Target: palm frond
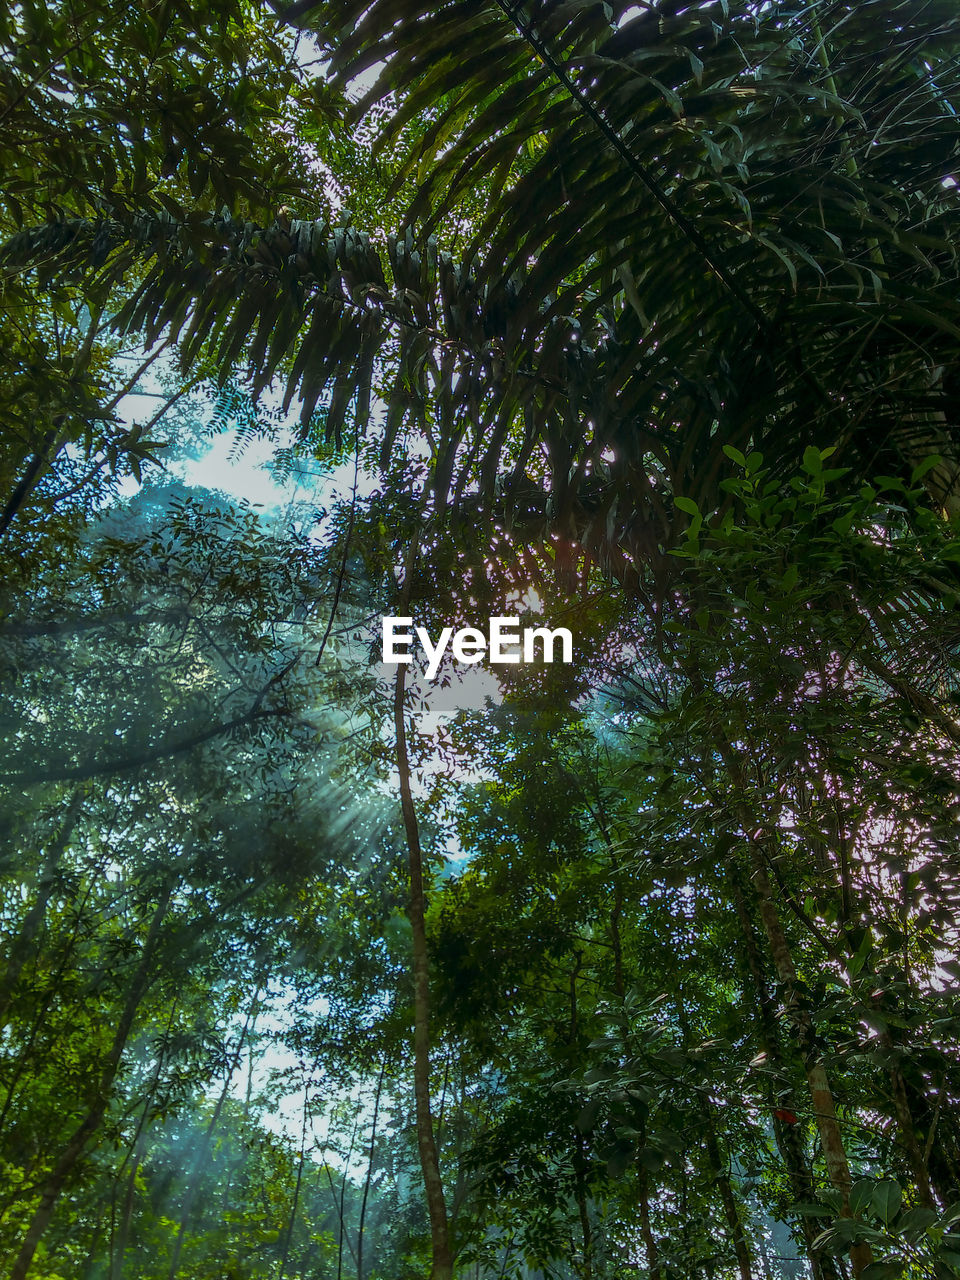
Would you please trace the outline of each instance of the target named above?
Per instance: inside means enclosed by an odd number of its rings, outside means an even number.
[[[350,226],[284,218],[268,228],[200,211],[118,208],[103,221],[63,220],[21,233],[3,251],[6,270],[35,270],[41,286],[74,279],[103,299],[141,273],[116,322],[147,335],[176,334],[185,362],[210,354],[226,379],[245,358],[255,392],[280,373],[307,422],[323,398],[329,432],[338,440],[357,390],[375,382],[388,407],[381,449],[388,458],[405,415],[432,417],[436,502],[457,501],[476,486],[488,503],[546,484],[557,529],[649,554],[671,541],[672,493],[690,495],[706,510],[719,498],[727,444],[759,449],[773,467],[788,468],[806,444],[835,445],[855,476],[911,467],[930,451],[944,456],[944,468],[929,475],[946,495],[958,455],[957,188],[949,183],[960,140],[956,117],[960,15],[951,4],[871,0],[864,4],[658,4],[619,25],[626,6],[457,0],[436,9],[397,0],[351,0],[338,6],[299,5],[298,20],[311,21],[341,88],[366,66],[384,65],[357,112],[390,93],[396,109],[381,114],[380,148],[394,148],[411,118],[427,122],[397,178],[398,192],[415,177],[407,225],[383,245]],[[476,174],[503,173],[503,188],[456,258],[446,240]]]

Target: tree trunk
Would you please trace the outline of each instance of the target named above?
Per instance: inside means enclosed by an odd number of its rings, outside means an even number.
[[[741,1280],[753,1280],[750,1254],[745,1232],[728,1173],[721,1155],[713,1118],[712,1109],[708,1106],[706,1112],[706,1142],[708,1154],[712,1165],[736,1258]]]
[[[405,665],[398,663],[395,690],[394,716],[401,805],[409,857],[410,889],[409,917],[412,931],[414,1006],[414,1084],[417,1141],[431,1232],[432,1254],[431,1280],[451,1280],[453,1263],[446,1206],[434,1133],[430,1094],[430,994],[429,961],[425,927],[425,904],[422,854],[417,817],[412,794],[404,717]],[[410,563],[403,588],[409,602]]]
[[[341,1173],[340,1182],[339,1199],[337,1203],[338,1223],[338,1247],[337,1280],[343,1280],[343,1258],[344,1246],[347,1241],[345,1207],[346,1193],[349,1180],[348,1170],[352,1156],[360,1121],[358,1114],[354,1121],[345,1166]],[[356,1265],[358,1259],[351,1246],[351,1255]]]
[[[898,1066],[894,1065],[889,1070],[890,1083],[902,1146],[907,1157],[916,1187],[920,1204],[928,1208],[936,1209],[926,1162],[917,1137],[916,1125],[907,1093],[903,1075]],[[893,1049],[893,1039],[888,1033],[881,1038],[888,1049]]]
[[[384,1059],[378,1078],[371,1124],[371,1134],[367,1169],[364,1182],[359,1218],[357,1248],[357,1280],[363,1280],[363,1246],[365,1221],[368,1198],[373,1173],[378,1116],[386,1069],[386,1060]]]
[[[57,415],[54,426],[45,433],[37,449],[27,461],[23,474],[0,513],[0,537],[3,537],[31,492],[66,441],[61,429],[66,415]]]

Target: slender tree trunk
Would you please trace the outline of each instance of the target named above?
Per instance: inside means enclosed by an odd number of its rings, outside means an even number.
[[[305,1100],[304,1111],[303,1128],[295,1186],[287,1228],[284,1239],[283,1251],[278,1265],[277,1280],[282,1280],[285,1272],[289,1257],[301,1191],[305,1158],[306,1104]]]
[[[357,1259],[353,1243],[345,1233],[345,1207],[346,1173],[341,1177],[339,1198],[326,1156],[329,1140],[329,1123],[328,1133],[321,1150],[322,1170],[325,1175],[338,1226],[338,1257],[337,1280],[341,1280],[343,1268],[343,1251],[345,1242],[356,1267]],[[344,1164],[348,1168],[352,1157],[359,1121],[359,1113],[356,1113]]]
[[[901,1146],[907,1158],[920,1203],[925,1207],[936,1208],[931,1189],[929,1175],[917,1135],[917,1126],[907,1093],[903,1075],[896,1063],[894,1038],[889,1028],[881,1033],[880,1040],[884,1047],[891,1051],[891,1065],[888,1075]],[[827,775],[818,789],[818,798],[825,803],[829,801],[833,812],[833,835],[837,864],[840,874],[841,906],[840,923],[846,929],[858,906],[851,870],[851,856],[852,842],[844,821],[838,779]],[[881,994],[878,998],[878,1011],[882,1018],[884,1011],[884,999]],[[908,931],[905,921],[901,914],[901,926],[906,937]],[[825,671],[820,672],[825,683],[828,677]],[[844,963],[850,973],[848,960],[844,956]],[[909,960],[904,969],[909,976]]]
[[[586,806],[607,849],[610,860],[610,873],[613,885],[613,905],[609,921],[610,942],[614,960],[614,991],[621,1000],[625,991],[622,940],[620,926],[624,901],[623,883],[616,850],[603,811],[602,800],[598,793],[594,806],[587,795],[585,788],[581,785],[580,789]]]
[[[337,1208],[338,1214],[338,1251],[337,1280],[342,1280],[343,1272],[343,1258],[344,1246],[347,1240],[345,1206],[346,1192],[349,1180],[348,1169],[352,1156],[359,1124],[359,1114],[355,1118],[344,1170],[341,1174],[339,1199]],[[351,1247],[351,1254],[356,1264],[357,1259],[355,1254]]]
[[[951,1096],[956,1097],[958,1091],[950,1087],[951,1082],[945,1064],[936,1082],[931,1080],[930,1086],[934,1096],[929,1096],[925,1088],[919,1087],[908,1078],[903,1078],[904,1089],[911,1100],[911,1113],[920,1116],[920,1129],[926,1132],[923,1150],[923,1162],[933,1189],[941,1203],[949,1203],[955,1196],[960,1183],[960,1151],[955,1118],[956,1108],[949,1105],[944,1110],[944,1101]]]
[[[894,1065],[889,1069],[889,1076],[902,1147],[906,1155],[917,1190],[920,1203],[926,1207],[936,1209],[926,1161],[918,1140],[916,1125],[907,1093],[903,1075],[898,1066]],[[893,1038],[886,1033],[881,1039],[887,1048],[893,1049]]]
[[[357,1245],[357,1280],[363,1280],[363,1248],[365,1219],[369,1193],[374,1168],[375,1148],[379,1110],[386,1069],[385,1058],[380,1070],[374,1101],[367,1169],[365,1177],[359,1217]]]
[[[225,1174],[222,1181],[221,1202],[223,1212],[228,1213],[235,1187],[247,1162],[247,1134],[252,1106],[254,1068],[257,1060],[254,1045],[257,1017],[259,1010],[255,1009],[247,1034],[247,1074],[243,1108],[240,1123],[240,1139],[238,1152],[235,1159],[227,1164]],[[237,1064],[239,1070],[239,1058]]]
[[[434,1133],[430,1094],[430,986],[429,961],[425,925],[425,904],[422,851],[413,796],[404,717],[405,665],[398,663],[395,690],[394,716],[401,805],[409,857],[410,887],[409,917],[412,929],[414,1005],[414,1087],[417,1141],[431,1232],[432,1254],[431,1280],[451,1280],[453,1260],[449,1237],[447,1212]],[[410,563],[409,562],[403,591],[407,597],[403,607],[409,606]]]
[[[753,1280],[750,1254],[746,1236],[726,1165],[722,1157],[716,1133],[712,1110],[709,1106],[706,1111],[706,1142],[708,1155],[713,1169],[736,1258],[741,1280]]]
[[[306,1148],[306,1140],[309,1112],[309,1094],[311,1081],[319,1059],[315,1059],[310,1072],[305,1080],[298,1165],[294,1192],[282,1254],[278,1266],[276,1280],[283,1280],[289,1257],[302,1187]]]
[[[62,433],[62,425],[65,420],[65,415],[59,415],[55,420],[55,425],[46,432],[37,449],[28,459],[21,478],[15,486],[11,495],[0,513],[0,537],[3,537],[31,492],[55,457],[66,439]]]
[[[105,1224],[110,1216],[109,1211],[109,1202],[103,1201],[99,1207],[96,1223],[82,1268],[81,1273],[85,1280],[97,1280],[98,1273],[102,1278],[103,1272],[97,1265],[98,1256],[101,1252],[101,1243],[104,1233]]]
[[[112,1088],[137,1010],[150,984],[153,961],[162,925],[175,884],[171,879],[162,891],[125,1001],[111,1046],[101,1070],[94,1100],[82,1122],[74,1132],[55,1164],[44,1186],[39,1203],[12,1268],[10,1280],[26,1280],[38,1245],[52,1217],[60,1196],[88,1143],[99,1127],[109,1105]]]

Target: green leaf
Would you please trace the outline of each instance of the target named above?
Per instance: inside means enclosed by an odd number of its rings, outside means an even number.
[[[691,499],[682,495],[674,496],[674,503],[677,508],[687,514],[694,516],[700,516],[698,505]]]
[[[862,1274],[862,1280],[897,1280],[905,1274],[904,1263],[895,1259],[874,1261],[866,1267]]]
[[[608,1176],[615,1179],[621,1177],[633,1162],[634,1156],[634,1150],[633,1146],[619,1148],[606,1160],[606,1171]]]
[[[876,1184],[873,1179],[865,1178],[856,1182],[851,1189],[849,1200],[851,1212],[857,1216],[864,1212],[870,1205]]]
[[[931,471],[942,463],[943,460],[940,454],[931,454],[918,464],[913,470],[911,474],[911,482],[916,483]]]
[[[590,1133],[595,1127],[602,1103],[601,1098],[596,1098],[590,1100],[584,1107],[579,1114],[576,1121],[578,1129],[584,1133]]]
[[[639,1151],[636,1158],[639,1165],[643,1168],[650,1172],[657,1172],[662,1168],[665,1161],[664,1153],[659,1149],[647,1146]]]
[[[823,456],[817,447],[810,445],[805,448],[803,455],[802,468],[812,476],[819,476],[822,471]]]
[[[902,1190],[898,1182],[892,1179],[886,1179],[876,1185],[871,1198],[871,1210],[888,1225],[899,1211],[902,1201]]]
[[[922,1206],[918,1206],[903,1213],[896,1224],[898,1233],[905,1235],[909,1233],[922,1234],[939,1220],[939,1215],[935,1210]]]

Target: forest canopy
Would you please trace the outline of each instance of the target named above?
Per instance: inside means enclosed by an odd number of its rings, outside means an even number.
[[[0,834],[0,1256],[14,1280],[947,1280],[960,1274],[960,270],[960,11],[952,0],[649,0],[347,0],[21,1],[0,12]],[[432,638],[516,616],[522,630],[572,635],[572,660],[511,665],[381,661],[384,618]]]

